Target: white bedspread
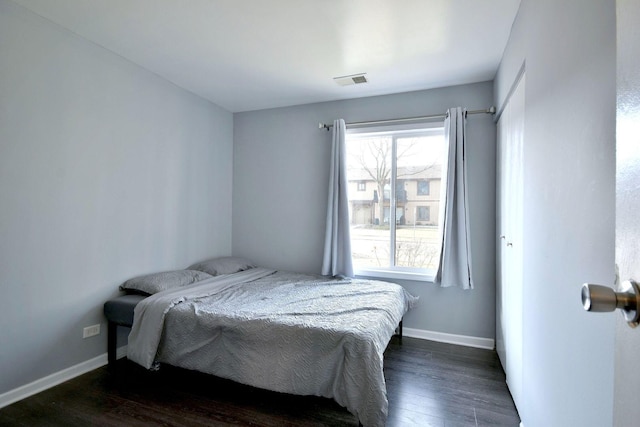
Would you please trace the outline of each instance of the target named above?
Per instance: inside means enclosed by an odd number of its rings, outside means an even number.
[[[293,394],[331,397],[355,415],[364,426],[384,426],[388,407],[383,369],[383,352],[401,318],[417,299],[406,292],[401,286],[385,282],[355,279],[329,280],[325,277],[273,271],[258,268],[235,274],[209,279],[197,285],[157,294],[144,300],[136,307],[133,326],[128,345],[128,358],[148,368],[159,362],[200,371],[261,388]]]

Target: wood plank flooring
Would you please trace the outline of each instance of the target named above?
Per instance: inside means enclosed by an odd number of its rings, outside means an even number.
[[[0,426],[261,426],[358,426],[356,418],[332,400],[323,398],[295,396],[261,390],[211,376],[164,366],[157,372],[150,372],[122,358],[113,369],[103,367],[0,410]],[[385,353],[385,372],[389,403],[388,427],[415,426],[425,427],[502,426],[518,427],[520,420],[505,383],[505,376],[495,352],[404,337],[401,344],[394,336]]]

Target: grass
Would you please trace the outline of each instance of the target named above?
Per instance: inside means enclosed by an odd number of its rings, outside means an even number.
[[[440,244],[439,232],[437,226],[416,226],[406,225],[396,227],[396,265],[404,267],[425,268],[435,268]],[[384,267],[389,265],[390,241],[389,226],[373,226],[369,227],[351,227],[351,241],[354,266],[359,268],[374,267]]]

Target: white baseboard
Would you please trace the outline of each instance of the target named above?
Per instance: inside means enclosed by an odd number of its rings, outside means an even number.
[[[103,366],[107,364],[107,354],[105,353],[96,357],[17,388],[4,393],[0,395],[0,408],[4,407],[62,383],[76,377]],[[494,339],[451,334],[405,327],[403,330],[403,336],[472,347],[487,349],[494,349]],[[117,358],[119,359],[126,356],[127,348],[125,345],[117,349]]]
[[[7,392],[0,394],[0,408],[4,407],[50,388],[81,375],[101,367],[108,363],[107,352],[98,356],[42,378]],[[117,358],[119,359],[126,356],[127,348],[128,347],[124,346],[117,349]]]
[[[452,334],[404,327],[403,330],[403,336],[422,339],[465,346],[493,350],[495,347],[494,339]]]

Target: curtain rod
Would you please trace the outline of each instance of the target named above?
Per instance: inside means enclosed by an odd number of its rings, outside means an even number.
[[[447,114],[442,114],[405,118],[393,119],[373,121],[362,122],[346,123],[346,126],[362,126],[375,124],[399,123],[403,122],[420,120],[435,119],[441,118],[442,119],[446,118]],[[467,114],[495,114],[496,110],[495,106],[491,106],[490,108],[481,110],[473,110],[467,111]],[[319,123],[318,125],[319,129],[326,129],[328,132],[333,126],[333,124],[329,124]]]

